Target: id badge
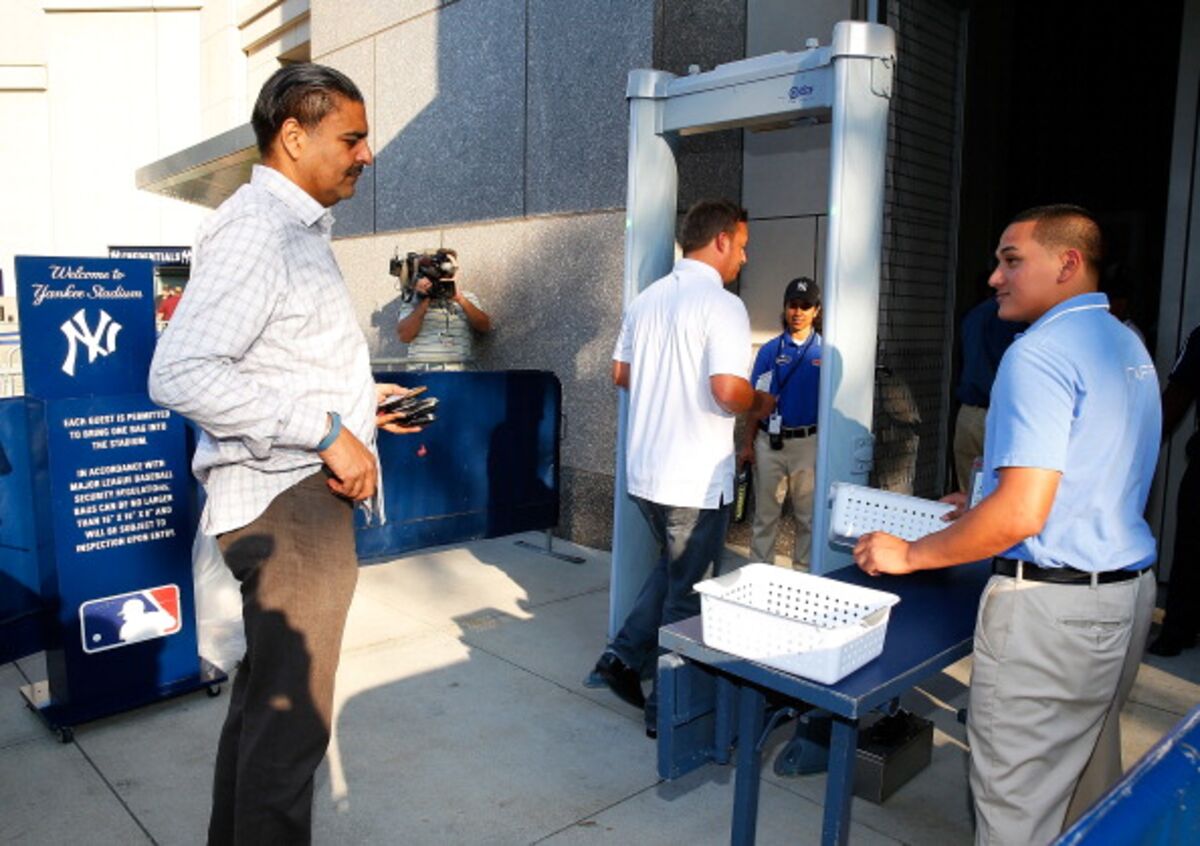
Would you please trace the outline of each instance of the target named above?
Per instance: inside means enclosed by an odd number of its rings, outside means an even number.
[[[768,419],[768,428],[767,430],[769,435],[779,435],[782,431],[782,416],[777,412],[773,412]]]

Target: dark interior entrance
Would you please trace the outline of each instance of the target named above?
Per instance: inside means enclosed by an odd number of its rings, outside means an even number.
[[[1118,12],[1102,5],[1034,0],[999,2],[976,0],[969,4],[957,306],[958,318],[984,295],[978,282],[994,265],[992,255],[998,235],[1009,218],[1023,208],[1051,202],[1073,202],[1091,209],[1099,218],[1108,240],[1108,264],[1104,284],[1117,308],[1124,299],[1126,314],[1142,332],[1152,353],[1155,349],[1173,117],[1183,4],[1180,0],[1122,5]]]

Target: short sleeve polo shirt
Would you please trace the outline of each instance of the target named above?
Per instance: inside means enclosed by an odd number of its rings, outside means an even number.
[[[723,374],[747,378],[750,362],[750,326],[742,300],[726,290],[717,271],[707,263],[681,258],[671,273],[651,284],[628,307],[613,354],[614,360],[630,364],[629,407],[626,453],[627,492],[662,505],[711,509],[732,501],[734,468],[733,443],[734,416],[721,409],[711,394],[710,376]]]
[[[1043,315],[1006,352],[998,370],[986,427],[983,494],[988,495],[998,486],[998,470],[1012,466],[1057,470],[1063,475],[1044,529],[1003,554],[1049,567],[1070,567],[1088,572],[1144,568],[1154,560],[1156,545],[1143,515],[1157,458],[1161,426],[1161,411],[1156,374],[1148,354],[1134,333],[1109,314],[1107,297],[1094,292],[1065,300]]]
[[[805,340],[797,342],[787,332],[775,337],[759,348],[751,374],[751,383],[757,385],[760,376],[769,371],[772,375],[769,393],[777,397],[777,409],[782,418],[782,425],[789,428],[815,425],[817,421],[822,340],[818,332],[812,331]]]

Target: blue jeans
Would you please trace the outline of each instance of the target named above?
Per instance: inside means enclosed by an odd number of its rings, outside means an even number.
[[[715,509],[699,509],[664,505],[632,497],[644,516],[661,551],[659,560],[647,578],[632,609],[610,647],[627,666],[640,671],[648,659],[657,654],[659,627],[696,615],[700,612],[700,599],[693,589],[712,563],[714,576],[719,574],[720,558],[729,519],[729,505],[723,503]],[[646,703],[646,725],[655,725],[657,700],[655,688]]]

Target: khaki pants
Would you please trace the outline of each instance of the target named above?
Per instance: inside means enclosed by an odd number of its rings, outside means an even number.
[[[976,844],[1034,846],[1049,843],[1121,775],[1119,713],[1130,692],[1142,656],[1154,605],[1155,583],[1149,569],[1137,579],[1099,586],[1050,584],[994,575],[983,593],[977,620],[969,701],[970,782],[976,813]]]
[[[969,494],[974,460],[983,456],[985,428],[987,409],[969,405],[962,405],[956,418],[953,445],[954,461],[959,491]]]
[[[784,440],[782,450],[771,450],[767,434],[759,430],[755,439],[755,493],[756,501],[752,532],[751,561],[774,563],[778,524],[785,495],[790,492],[796,528],[795,541],[792,556],[793,564],[808,566],[811,549],[812,506],[817,446],[817,435]]]

